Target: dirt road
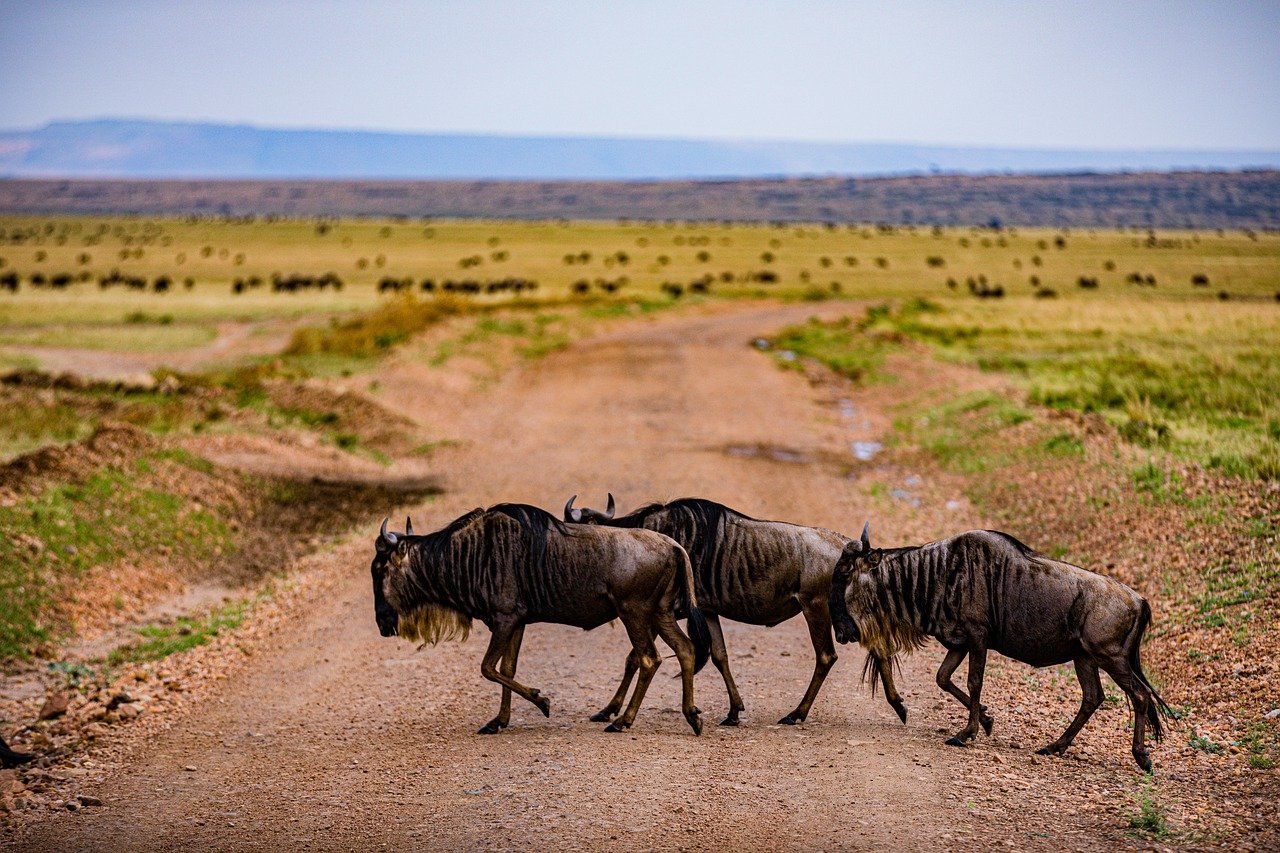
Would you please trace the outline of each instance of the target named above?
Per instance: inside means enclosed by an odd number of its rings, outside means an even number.
[[[806,725],[775,726],[803,693],[813,658],[802,619],[769,630],[727,623],[731,662],[748,708],[741,728],[716,727],[728,702],[712,666],[699,675],[697,700],[709,725],[701,739],[692,736],[680,715],[674,661],[664,664],[631,733],[607,734],[586,718],[609,698],[628,648],[621,627],[582,632],[558,626],[531,626],[520,661],[520,679],[552,697],[552,718],[517,703],[511,730],[492,738],[474,734],[496,709],[500,691],[478,675],[485,631],[467,642],[422,650],[377,636],[369,587],[370,535],[342,546],[327,558],[348,580],[302,619],[288,638],[159,737],[95,790],[105,805],[32,823],[8,842],[19,850],[201,849],[761,849],[938,848],[963,829],[963,805],[945,794],[967,753],[943,747],[935,728],[958,718],[937,710],[928,659],[909,664],[900,685],[914,716],[907,727],[856,683],[862,656],[845,649]],[[407,357],[386,367],[380,397],[439,433],[463,440],[436,456],[447,493],[414,513],[418,530],[433,529],[469,507],[505,500],[559,507],[571,493],[596,506],[611,489],[626,510],[644,501],[698,493],[755,514],[853,531],[868,513],[847,479],[851,440],[875,438],[886,413],[838,401],[749,347],[752,338],[813,314],[814,306],[752,306],[632,324],[520,368],[488,388],[460,390]]]

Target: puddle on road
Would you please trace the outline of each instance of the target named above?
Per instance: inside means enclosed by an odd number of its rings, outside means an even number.
[[[860,461],[871,461],[883,448],[882,442],[874,441],[855,441],[850,444],[851,451],[856,459]]]
[[[724,446],[723,451],[726,455],[739,458],[756,458],[791,464],[804,464],[811,461],[810,457],[802,451],[784,446],[761,443],[755,444],[732,444]]]

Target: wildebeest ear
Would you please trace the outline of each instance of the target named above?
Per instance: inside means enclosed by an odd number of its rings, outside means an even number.
[[[579,509],[574,509],[572,505],[576,499],[576,493],[567,501],[564,510],[565,521],[577,522],[581,520],[581,515],[582,511]]]
[[[396,548],[396,553],[398,557],[402,559],[407,555],[409,544],[406,538],[399,541],[399,542]]]
[[[869,539],[869,519],[864,524],[864,528],[861,535],[861,543],[863,551],[869,551],[871,547]]]
[[[868,559],[869,564],[876,567],[881,562],[882,552],[879,548],[870,552]]]
[[[613,494],[608,492],[608,499],[605,514],[608,518],[613,519],[615,512],[615,502]]]

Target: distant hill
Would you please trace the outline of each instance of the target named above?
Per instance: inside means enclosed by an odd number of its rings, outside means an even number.
[[[0,132],[0,177],[417,179],[612,180],[877,175],[947,173],[1035,173],[1194,170],[1230,170],[1280,166],[1280,151],[1094,150],[951,147],[904,144],[868,144],[393,133],[323,130],[266,129],[251,126],[110,119],[52,123],[40,129]]]
[[[841,221],[971,225],[998,222],[1006,225],[1096,227],[1124,226],[1280,229],[1280,171],[994,176],[939,176],[688,181],[228,181],[110,180],[0,180],[0,212],[66,214],[355,216],[412,217]]]

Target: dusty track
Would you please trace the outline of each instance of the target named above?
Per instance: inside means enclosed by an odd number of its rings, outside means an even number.
[[[359,539],[326,558],[345,579],[332,598],[319,602],[282,644],[173,726],[97,789],[106,806],[51,817],[23,828],[8,842],[18,849],[406,849],[814,849],[946,847],[964,808],[944,794],[969,753],[944,748],[934,726],[956,717],[927,709],[936,698],[927,655],[910,664],[901,682],[914,717],[908,728],[856,684],[861,656],[845,648],[807,724],[792,728],[773,724],[795,704],[811,674],[812,654],[802,619],[769,629],[727,624],[731,662],[748,707],[742,728],[717,728],[726,706],[722,682],[710,666],[697,678],[698,701],[709,724],[703,738],[692,737],[680,716],[673,662],[664,665],[630,734],[610,735],[586,718],[609,698],[621,669],[627,645],[619,627],[585,633],[558,626],[531,626],[520,662],[520,678],[552,698],[552,718],[517,703],[512,729],[494,738],[473,733],[495,710],[500,692],[478,674],[485,637],[417,652],[406,642],[378,638],[372,616],[367,567],[371,540]],[[843,421],[823,392],[749,349],[749,340],[814,313],[813,306],[756,306],[630,325],[515,371],[484,391],[456,391],[407,359],[387,366],[381,396],[439,433],[464,439],[437,455],[447,494],[414,515],[418,529],[431,529],[473,506],[511,499],[557,508],[571,492],[594,505],[611,489],[627,509],[644,500],[700,493],[756,514],[852,531],[867,514],[834,458],[848,458],[848,441],[875,435],[885,415],[870,410]],[[788,462],[724,452],[759,445],[786,445]]]

